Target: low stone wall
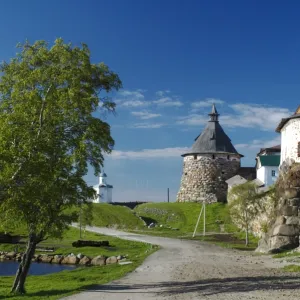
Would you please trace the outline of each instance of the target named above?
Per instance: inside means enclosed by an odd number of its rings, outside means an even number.
[[[76,255],[72,253],[67,255],[50,255],[44,254],[40,255],[38,254],[34,255],[32,261],[41,263],[64,264],[74,265],[95,266],[100,266],[119,263],[126,260],[126,257],[121,255],[108,257],[100,255],[95,257],[90,257],[80,253]],[[6,252],[0,251],[0,261],[10,260],[13,261],[21,261],[24,253]]]

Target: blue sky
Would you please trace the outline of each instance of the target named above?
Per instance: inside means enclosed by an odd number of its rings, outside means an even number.
[[[103,61],[118,73],[123,83],[123,89],[112,95],[117,104],[117,115],[106,117],[112,128],[112,134],[115,141],[115,151],[104,161],[109,183],[114,184],[113,201],[166,201],[167,188],[170,188],[171,201],[174,201],[179,187],[182,168],[181,153],[190,146],[207,121],[211,103],[215,102],[221,115],[220,122],[239,152],[245,155],[241,165],[253,167],[256,152],[262,147],[279,144],[279,135],[274,131],[280,119],[292,113],[299,106],[300,78],[300,1],[257,1],[145,0],[103,0],[70,1],[2,0],[1,4],[0,35],[1,40],[0,59],[7,60],[16,54],[15,45],[27,39],[32,42],[42,39],[52,42],[59,37],[75,44],[86,42],[90,48],[93,62]],[[96,184],[98,179],[91,172],[85,177],[90,184]]]

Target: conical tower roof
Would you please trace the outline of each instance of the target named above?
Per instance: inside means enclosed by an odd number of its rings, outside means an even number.
[[[237,151],[232,144],[230,138],[228,137],[219,123],[218,119],[219,115],[216,108],[215,104],[213,104],[211,113],[209,114],[210,118],[205,128],[201,134],[195,139],[195,142],[189,152],[182,155],[183,156],[193,154],[216,153],[220,153],[237,154],[241,156],[244,156],[240,154]]]

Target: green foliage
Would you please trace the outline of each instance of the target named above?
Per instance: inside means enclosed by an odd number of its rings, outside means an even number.
[[[256,185],[250,182],[246,182],[246,183],[234,186],[230,191],[228,196],[231,200],[230,201],[229,208],[231,216],[234,217],[242,228],[245,229],[249,226],[250,222],[255,218],[259,211],[260,204],[258,200],[258,194]]]
[[[1,227],[12,228],[12,224],[22,223],[26,224],[28,233],[35,233],[37,241],[50,237],[59,237],[67,226],[76,218],[76,214],[67,214],[66,209],[94,196],[94,190],[82,178],[87,172],[90,164],[98,175],[103,161],[103,153],[110,153],[114,143],[110,133],[110,126],[93,115],[99,108],[103,111],[114,111],[115,104],[106,97],[99,97],[104,92],[109,92],[121,87],[121,82],[118,76],[104,64],[91,64],[89,48],[84,44],[80,47],[74,47],[70,44],[65,44],[62,39],[57,39],[51,49],[45,41],[38,41],[32,45],[27,42],[20,46],[21,52],[8,63],[3,63],[0,68],[2,74],[0,84],[0,184],[1,188],[0,203]]]

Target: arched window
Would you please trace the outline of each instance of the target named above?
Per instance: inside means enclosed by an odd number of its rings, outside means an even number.
[[[197,155],[194,155],[194,160],[198,159],[197,158]]]
[[[230,155],[227,155],[227,159],[229,160],[230,159]]]
[[[212,158],[213,159],[215,159],[215,155],[213,153]]]

